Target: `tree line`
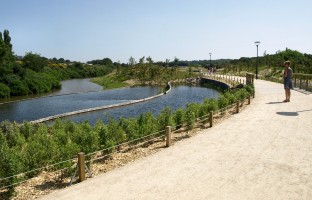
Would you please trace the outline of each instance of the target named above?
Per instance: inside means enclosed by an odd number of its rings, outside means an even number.
[[[14,54],[12,50],[11,38],[8,30],[4,30],[3,35],[0,31],[0,98],[8,98],[11,96],[16,96],[42,93],[49,92],[56,89],[60,89],[61,87],[60,81],[66,79],[91,77],[102,76],[112,72],[114,66],[110,61],[110,63],[90,65],[77,62],[72,62],[63,58],[57,59],[56,58],[48,59],[35,53],[29,52],[22,58],[17,58]]]
[[[231,72],[238,73],[247,71],[255,73],[256,67],[258,65],[259,72],[261,73],[263,78],[268,77],[275,76],[279,76],[284,68],[284,61],[288,60],[291,61],[291,67],[294,73],[312,74],[312,55],[310,54],[302,53],[298,51],[287,48],[283,51],[278,51],[274,54],[268,54],[264,53],[263,56],[249,58],[243,57],[239,59],[229,60],[223,63],[218,67],[224,69],[224,73]]]

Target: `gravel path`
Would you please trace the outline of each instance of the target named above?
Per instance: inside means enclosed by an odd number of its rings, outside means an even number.
[[[312,199],[312,96],[295,91],[292,91],[291,103],[280,103],[284,98],[283,86],[279,84],[258,80],[256,80],[256,97],[245,110],[210,129],[203,130],[200,134],[178,143],[157,153],[120,168],[51,194],[41,198],[46,200],[59,199],[90,199],[94,200],[99,199],[174,199],[178,200],[185,199],[284,199]]]

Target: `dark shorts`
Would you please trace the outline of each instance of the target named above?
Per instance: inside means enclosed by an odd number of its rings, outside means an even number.
[[[293,85],[291,79],[284,79],[284,89],[293,89]]]

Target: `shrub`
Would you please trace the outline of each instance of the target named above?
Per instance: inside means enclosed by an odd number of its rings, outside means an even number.
[[[161,111],[158,117],[157,116],[158,126],[158,130],[160,131],[165,129],[167,125],[168,126],[174,126],[173,114],[172,109],[171,107],[166,107],[165,109],[161,110]]]
[[[225,108],[228,104],[229,106],[229,100],[223,95],[219,95],[218,102],[218,107],[221,109]]]
[[[133,118],[128,119],[122,118],[119,121],[119,123],[122,127],[125,132],[129,141],[134,140],[140,137],[139,126],[137,120]]]
[[[179,108],[180,109],[177,109],[174,115],[174,119],[175,123],[177,126],[176,128],[178,129],[182,127],[184,122],[185,122],[185,113],[183,109]]]
[[[122,143],[127,139],[126,134],[122,127],[120,126],[119,125],[115,120],[111,119],[107,127],[108,129],[107,139],[106,142],[105,146],[108,147],[114,146]]]
[[[247,91],[249,95],[253,95],[254,91],[254,86],[252,85],[247,85],[246,87],[246,91]]]
[[[226,92],[225,94],[224,92],[224,96],[227,100],[228,98],[228,103],[231,104],[235,103],[237,100],[235,96],[232,92]]]
[[[139,127],[139,135],[140,137],[152,134],[156,132],[157,132],[157,121],[151,112],[148,112],[143,115],[140,115],[138,118],[137,123]]]
[[[218,110],[219,106],[218,108],[218,104],[217,100],[213,99],[207,99],[209,100],[204,100],[204,104],[206,107],[209,114],[211,111],[215,111]]]
[[[80,147],[80,151],[82,151],[87,154],[94,151],[99,149],[99,141],[100,139],[98,133],[95,131],[93,129],[90,124],[86,121],[85,122],[79,123],[76,127],[76,128],[72,134],[71,139],[73,141]]]
[[[10,149],[3,134],[1,128],[0,131],[0,178],[9,177],[17,174],[21,171],[22,167],[19,156],[18,151],[14,149]],[[19,181],[17,177],[11,177],[11,178],[4,180],[0,181],[0,188],[3,187],[10,185]],[[14,191],[14,187],[12,186],[13,187],[9,187],[9,193],[15,192]]]
[[[10,88],[6,85],[2,83],[0,83],[0,98],[6,98],[10,97]]]
[[[245,88],[243,88],[239,90],[235,93],[238,100],[242,101],[242,100],[246,99],[246,98],[248,94]]]
[[[187,129],[188,131],[192,129],[193,128],[195,124],[196,116],[195,112],[196,112],[192,106],[188,105],[186,109],[185,114]]]

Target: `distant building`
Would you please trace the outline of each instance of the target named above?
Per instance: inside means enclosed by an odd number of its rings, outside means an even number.
[[[18,60],[22,60],[23,58],[23,56],[20,56],[16,55],[16,59]]]

